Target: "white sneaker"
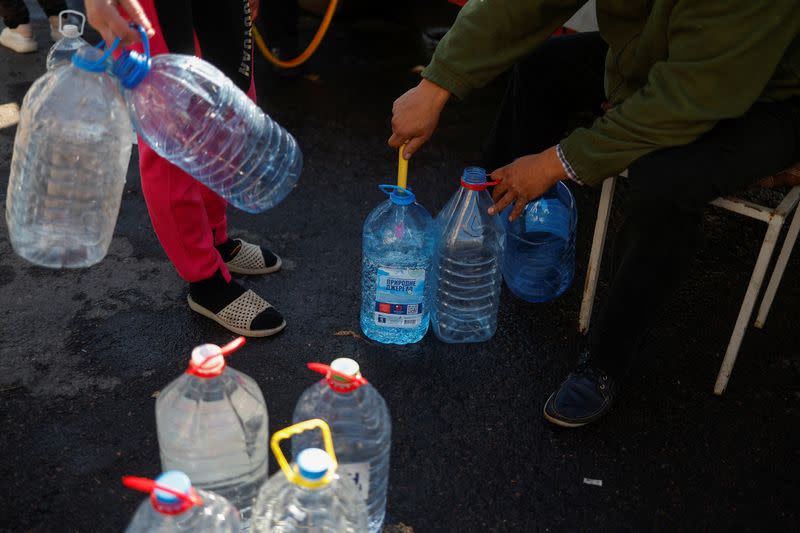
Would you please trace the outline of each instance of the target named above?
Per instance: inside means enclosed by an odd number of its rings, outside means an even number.
[[[7,27],[0,32],[0,45],[4,46],[18,53],[28,53],[35,52],[38,48],[36,40],[32,37],[27,37]]]

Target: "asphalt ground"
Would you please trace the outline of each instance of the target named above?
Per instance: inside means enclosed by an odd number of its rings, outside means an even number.
[[[483,344],[447,346],[429,334],[420,344],[401,348],[378,345],[358,337],[361,223],[383,196],[376,185],[393,181],[396,156],[387,146],[391,101],[419,79],[412,69],[427,60],[428,49],[419,28],[446,22],[451,10],[430,10],[418,1],[406,13],[370,12],[342,17],[300,77],[279,77],[260,59],[257,71],[260,105],[297,137],[305,154],[305,170],[297,189],[274,210],[256,216],[230,209],[231,233],[267,245],[285,258],[281,273],[242,281],[274,303],[287,317],[288,328],[275,338],[250,341],[229,363],[258,380],[267,399],[272,430],[289,425],[295,400],[316,378],[303,364],[346,356],[359,360],[365,377],[385,396],[393,418],[393,437],[387,523],[396,531],[665,531],[796,530],[800,521],[800,402],[799,253],[793,255],[765,330],[749,329],[725,396],[713,397],[712,387],[764,233],[764,224],[717,210],[708,210],[706,240],[686,279],[653,330],[613,413],[595,425],[572,431],[553,428],[540,416],[543,402],[573,364],[580,344],[576,324],[599,191],[571,186],[580,208],[575,285],[559,301],[528,305],[504,291],[496,337]],[[155,393],[185,370],[191,348],[205,342],[224,343],[233,337],[210,321],[188,311],[187,288],[174,271],[154,236],[143,200],[134,153],[113,243],[105,261],[86,270],[56,271],[34,267],[12,253],[3,216],[0,229],[0,531],[120,531],[144,496],[121,487],[120,475],[154,476],[160,471],[154,417]],[[435,138],[411,161],[410,179],[422,204],[435,214],[457,187],[460,170],[478,157],[503,91],[503,80],[447,108]],[[38,11],[34,22],[43,50],[25,57],[0,49],[0,104],[20,103],[29,85],[43,72],[47,44],[44,16]],[[15,126],[0,128],[0,199],[4,201]],[[303,35],[308,35],[316,21],[303,19]],[[602,303],[607,276],[603,276],[598,299]],[[612,232],[622,214],[614,212]]]

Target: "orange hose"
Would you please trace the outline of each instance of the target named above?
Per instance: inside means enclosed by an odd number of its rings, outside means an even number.
[[[306,49],[297,57],[293,59],[284,61],[276,57],[272,54],[255,26],[252,28],[255,41],[261,53],[269,62],[278,67],[287,69],[296,67],[303,64],[314,54],[321,43],[327,31],[338,3],[338,0],[331,0],[318,30]]]

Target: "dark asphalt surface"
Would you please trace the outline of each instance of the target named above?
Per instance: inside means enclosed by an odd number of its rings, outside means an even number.
[[[391,102],[418,78],[409,69],[426,61],[426,49],[413,27],[433,16],[416,8],[403,21],[369,17],[340,19],[306,71],[318,78],[279,79],[261,62],[257,67],[261,105],[299,138],[307,162],[299,187],[278,208],[258,216],[230,211],[232,234],[266,244],[284,257],[284,269],[274,276],[243,280],[287,315],[288,329],[276,338],[250,341],[229,363],[258,380],[268,401],[272,430],[288,425],[296,398],[317,378],[303,367],[305,362],[352,356],[389,403],[394,427],[387,524],[409,526],[403,531],[532,531],[797,530],[800,519],[800,327],[800,253],[795,252],[765,330],[749,329],[725,397],[713,397],[712,386],[766,227],[714,209],[707,214],[707,242],[683,285],[650,336],[616,409],[603,422],[577,431],[555,429],[542,420],[541,405],[572,364],[579,344],[576,326],[598,192],[573,186],[580,208],[577,278],[573,287],[556,303],[532,305],[504,292],[496,337],[483,345],[447,346],[429,334],[420,344],[400,349],[382,346],[336,332],[358,331],[360,240],[362,220],[383,197],[376,185],[393,180],[396,154],[385,146]],[[224,343],[233,336],[186,308],[186,287],[171,267],[151,230],[133,157],[112,248],[103,263],[81,271],[51,271],[32,266],[13,254],[0,216],[0,531],[121,531],[144,496],[123,488],[118,480],[123,474],[157,475],[159,467],[153,395],[184,370],[191,347],[205,342]],[[460,169],[477,157],[502,93],[502,82],[447,108],[435,139],[410,164],[411,181],[421,201],[434,215],[456,188]],[[0,49],[0,104],[19,103],[31,82],[44,70],[44,50],[25,58]],[[15,127],[0,128],[0,197],[3,207]],[[45,45],[44,19],[36,20],[40,44]],[[584,484],[584,478],[602,480],[602,486]]]

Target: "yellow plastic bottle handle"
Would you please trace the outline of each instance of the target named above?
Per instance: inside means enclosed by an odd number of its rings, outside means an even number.
[[[330,429],[327,423],[320,419],[311,419],[290,426],[274,433],[271,439],[270,445],[275,457],[287,479],[292,483],[306,488],[313,489],[327,485],[333,480],[338,466]],[[325,449],[332,461],[331,467],[323,478],[312,481],[304,479],[299,473],[296,468],[292,468],[280,447],[281,442],[301,433],[319,428],[322,434]]]
[[[406,144],[403,144],[399,150],[398,171],[398,175],[397,186],[403,189],[407,189],[408,161],[403,154]]]

